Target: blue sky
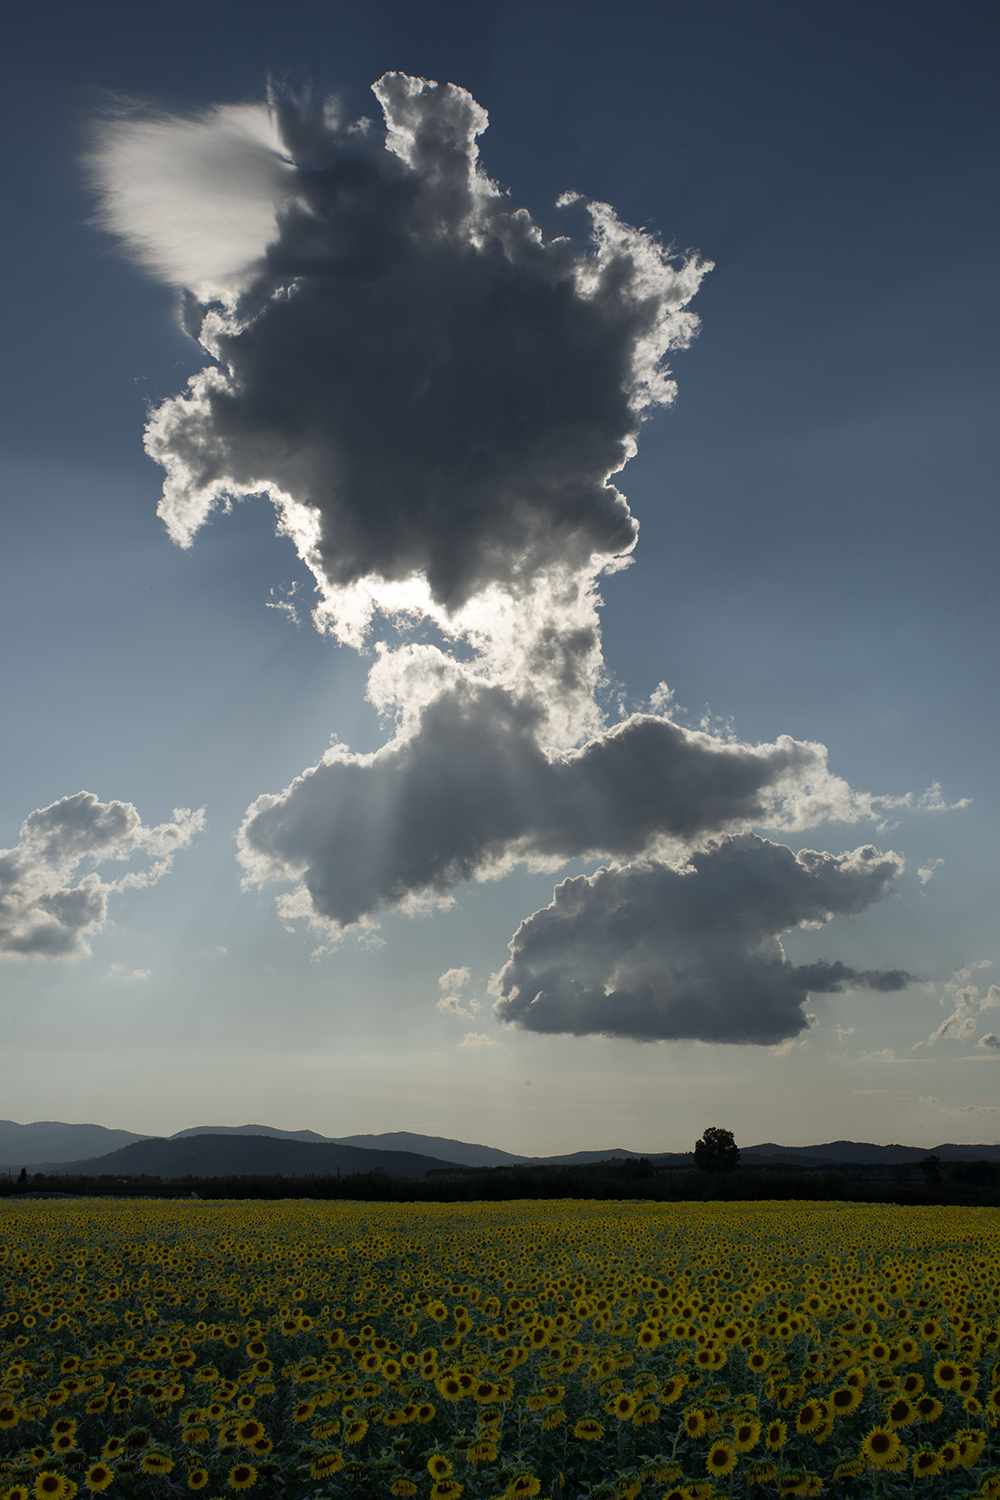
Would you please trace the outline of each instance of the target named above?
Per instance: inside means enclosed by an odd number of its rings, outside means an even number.
[[[331,1134],[411,1128],[539,1154],[584,1148],[685,1149],[712,1122],[750,1142],[998,1140],[996,521],[995,10],[986,4],[789,5],[561,4],[236,6],[224,1],[139,17],[131,6],[55,7],[16,20],[4,70],[7,324],[1,432],[0,846],[14,852],[0,868],[5,1114],[159,1131],[252,1120]],[[214,513],[179,547],[157,514],[165,470],[142,452],[146,421],[165,423],[208,354],[177,322],[183,276],[221,263],[215,206],[224,200],[253,256],[253,212],[279,215],[272,260],[231,267],[233,387],[251,395],[193,413],[188,432],[237,481],[281,485],[324,536],[310,567],[261,495]],[[478,162],[509,199],[475,188],[494,263],[451,218],[435,160],[386,152],[375,80],[391,71],[464,89],[489,115]],[[314,629],[309,610],[382,567],[435,599],[408,623],[376,608],[364,640]],[[235,198],[212,106],[261,107],[270,76],[281,128]],[[356,161],[381,185],[357,267],[316,270],[308,233],[353,235],[360,221],[328,185]],[[634,416],[644,372],[633,334],[641,291],[674,319],[661,338],[677,397]],[[584,289],[596,256],[586,203],[608,204],[626,227],[624,291]],[[406,85],[386,105],[434,134],[472,119],[464,95]],[[415,192],[436,229],[384,276],[397,190]],[[605,482],[622,492],[640,529],[629,566],[608,572],[620,519]],[[737,780],[767,764],[757,806],[734,801]],[[290,315],[247,309],[281,283]],[[434,415],[411,422],[408,391],[431,391]],[[340,126],[318,125],[317,100],[339,98]],[[613,456],[637,433],[638,452],[608,481]],[[83,156],[99,152],[104,212]],[[202,286],[192,328],[221,304]],[[445,227],[459,271],[441,274]],[[602,598],[598,645],[587,587]],[[488,323],[494,295],[515,309]]]

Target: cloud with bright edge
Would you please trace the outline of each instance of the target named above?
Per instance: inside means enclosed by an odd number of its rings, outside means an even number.
[[[885,992],[903,989],[914,977],[903,971],[857,971],[839,962],[789,963],[778,936],[793,927],[819,927],[835,916],[858,913],[888,892],[903,863],[895,853],[881,854],[869,845],[840,856],[806,850],[797,853],[748,833],[693,853],[683,866],[637,863],[567,880],[557,887],[552,904],[523,922],[511,943],[511,958],[493,982],[496,1018],[539,1032],[599,1033],[640,1039],[775,1044],[804,1032],[812,1022],[803,1008],[808,995],[862,988]]]
[[[710,265],[620,221],[610,206],[565,192],[555,205],[565,231],[550,238],[480,167],[478,146],[488,115],[463,88],[390,72],[373,86],[385,124],[345,120],[335,103],[273,89],[266,103],[219,106],[181,117],[120,100],[98,125],[89,165],[100,192],[102,221],[152,273],[180,288],[182,323],[211,361],[149,416],[145,448],[166,472],[159,512],[173,541],[188,548],[211,515],[264,495],[316,581],[315,627],[347,645],[375,649],[366,692],[391,729],[384,745],[365,755],[337,742],[281,792],[261,794],[247,811],[237,842],[246,885],[287,884],[277,909],[288,925],[304,919],[329,946],[348,930],[370,932],[382,913],[430,910],[463,881],[497,878],[519,863],[553,872],[572,859],[613,861],[591,878],[559,886],[553,905],[522,924],[499,982],[498,1015],[528,1029],[749,1041],[784,1040],[802,1030],[804,995],[858,985],[884,991],[909,982],[902,970],[860,974],[837,963],[793,967],[780,952],[780,932],[860,910],[889,891],[903,860],[865,846],[844,855],[801,854],[751,838],[751,830],[798,831],[829,821],[887,823],[896,811],[949,807],[936,786],[919,798],[858,793],[828,768],[826,747],[784,736],[764,745],[676,722],[665,687],[644,712],[609,727],[603,708],[599,578],[628,566],[639,528],[615,479],[635,452],[642,422],[675,398],[666,356],[688,345],[698,327],[689,305]],[[563,942],[584,906],[597,924],[575,968]],[[438,1005],[467,1014],[452,983]],[[371,640],[384,623],[398,635]]]
[[[132,803],[115,801],[102,804],[94,794],[83,791],[32,812],[22,825],[17,846],[0,852],[0,958],[76,958],[90,955],[88,941],[107,921],[109,895],[118,891],[151,887],[170,870],[175,853],[187,846],[204,825],[204,811],[174,810],[172,821],[147,828]],[[141,854],[152,861],[145,868],[129,870],[114,880],[102,881],[95,868],[108,861],[123,862]],[[92,867],[76,878],[83,863]],[[145,977],[145,971],[136,971],[131,977]]]

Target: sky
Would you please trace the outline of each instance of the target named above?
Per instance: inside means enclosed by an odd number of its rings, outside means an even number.
[[[710,1123],[748,1144],[1000,1142],[1000,981],[996,665],[997,10],[987,3],[592,3],[176,3],[153,13],[106,1],[86,14],[65,3],[23,10],[10,24],[4,67],[4,387],[0,413],[0,1002],[6,1117],[89,1122],[147,1133],[252,1121],[334,1135],[409,1129],[539,1155],[588,1149],[687,1150]]]

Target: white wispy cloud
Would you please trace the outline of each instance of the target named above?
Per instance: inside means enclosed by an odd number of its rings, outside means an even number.
[[[928,1039],[930,1045],[946,1040],[969,1041],[974,1037],[979,1025],[979,1017],[983,1012],[1000,1007],[1000,986],[992,983],[984,996],[979,986],[970,982],[974,973],[991,966],[991,961],[987,960],[978,964],[960,969],[945,983],[941,1004],[951,1012]],[[981,1043],[988,1048],[990,1043]]]

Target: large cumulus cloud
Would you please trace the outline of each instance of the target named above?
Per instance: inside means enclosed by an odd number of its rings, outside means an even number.
[[[100,802],[94,794],[83,791],[32,812],[22,826],[18,846],[0,852],[0,958],[54,957],[71,958],[89,955],[88,939],[105,923],[110,892],[151,886],[170,870],[174,854],[188,845],[204,823],[204,813],[174,809],[173,820],[153,827],[144,826],[134,806],[124,801]],[[107,861],[124,862],[139,854],[147,855],[151,862],[144,868],[127,871],[115,881],[102,881],[94,867]],[[86,861],[92,867],[76,879],[80,865]]]
[[[903,989],[913,978],[903,971],[856,971],[839,962],[792,965],[783,952],[779,934],[797,926],[820,926],[836,915],[856,914],[887,893],[904,864],[899,855],[865,846],[839,856],[804,849],[799,854],[753,835],[741,835],[694,853],[683,867],[642,863],[567,880],[557,887],[552,904],[524,921],[510,944],[511,958],[494,981],[497,1018],[533,1031],[630,1037],[637,1040],[692,1038],[712,1042],[772,1044],[800,1033],[808,1024],[803,1007],[809,992],[828,993],[855,986],[884,991]]]
[[[495,874],[519,860],[554,869],[570,859],[599,855],[629,858],[665,843],[689,847],[705,837],[753,825],[800,827],[832,814],[850,822],[871,810],[827,771],[824,747],[783,737],[774,744],[754,745],[726,741],[650,714],[636,715],[573,750],[546,749],[537,736],[543,710],[535,698],[499,686],[460,679],[425,705],[415,726],[372,754],[357,754],[338,744],[282,793],[260,797],[249,811],[240,833],[240,854],[250,882],[299,879],[308,902],[294,908],[340,927],[483,874]]]
[[[213,509],[228,498],[267,491],[326,595],[327,619],[350,633],[352,587],[421,579],[435,604],[450,612],[492,583],[518,589],[555,562],[582,568],[630,551],[638,531],[625,500],[609,479],[631,456],[644,411],[671,401],[675,390],[660,364],[667,351],[690,341],[697,320],[685,310],[706,267],[694,257],[673,257],[649,235],[621,224],[606,204],[586,204],[587,233],[550,239],[478,168],[476,138],[486,128],[487,113],[461,88],[388,73],[374,88],[385,116],[385,130],[355,126],[287,97],[273,97],[270,109],[214,110],[198,119],[120,118],[106,125],[96,158],[106,218],[160,274],[183,278],[190,288],[186,321],[216,361],[151,417],[146,448],[167,470],[161,513],[173,538],[186,546]],[[204,189],[238,161],[237,190],[256,195],[258,212],[226,278],[217,271],[231,240],[228,197],[216,232]],[[156,189],[149,179],[150,152],[170,186],[169,203],[187,223],[175,186],[178,174],[191,180],[192,201],[207,218],[204,268],[173,221],[154,212]]]
[[[93,159],[105,221],[154,273],[181,287],[184,324],[214,361],[150,416],[145,446],[166,472],[160,513],[173,540],[187,547],[211,514],[251,494],[267,494],[317,582],[316,627],[362,648],[374,627],[432,624],[425,638],[377,639],[367,694],[389,725],[385,744],[368,755],[337,744],[285,788],[256,798],[238,835],[245,882],[290,884],[277,906],[285,920],[302,918],[328,935],[436,901],[462,880],[493,878],[520,860],[550,870],[579,857],[640,861],[560,886],[553,906],[522,924],[500,982],[498,1015],[532,1029],[721,1040],[778,1041],[799,1030],[807,990],[905,984],[903,972],[856,973],[835,962],[796,968],[783,957],[781,931],[859,909],[885,892],[902,863],[867,846],[848,855],[799,854],[750,836],[751,828],[794,829],[879,817],[912,800],[859,794],[828,769],[825,747],[782,736],[759,746],[683,726],[661,708],[607,724],[597,587],[603,574],[626,567],[639,528],[613,479],[635,451],[643,419],[675,396],[665,357],[688,344],[697,326],[688,306],[708,265],[620,222],[609,206],[563,195],[565,233],[547,236],[480,168],[477,142],[488,116],[464,89],[392,72],[374,85],[385,123],[346,122],[334,104],[274,93],[266,105],[220,106],[185,119],[124,105],[101,126]]]

